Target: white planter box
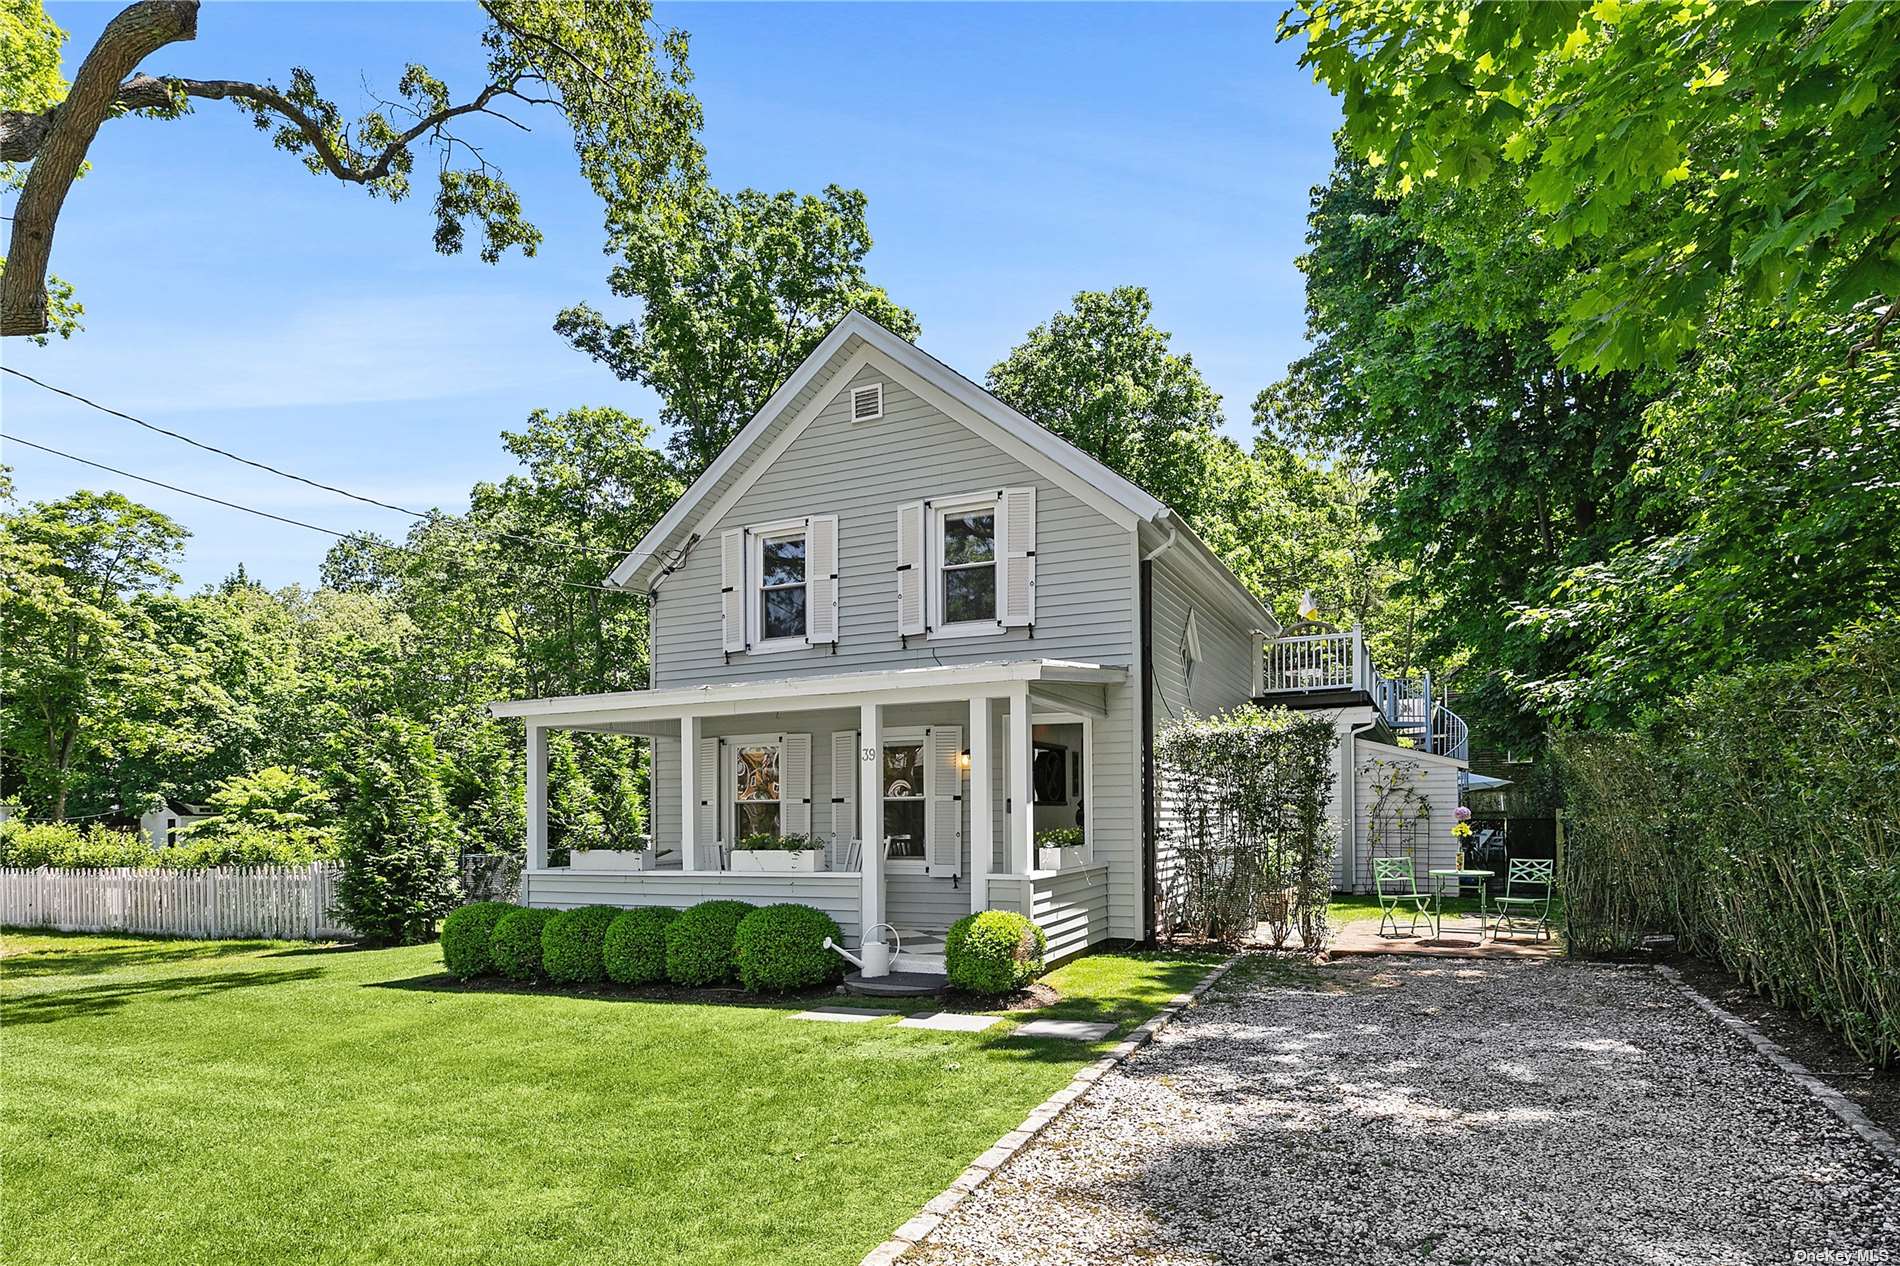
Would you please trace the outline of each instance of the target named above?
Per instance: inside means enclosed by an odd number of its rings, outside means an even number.
[[[1086,863],[1086,846],[1039,847],[1037,851],[1038,856],[1037,867],[1042,870],[1059,870],[1080,867]]]
[[[734,849],[730,854],[731,868],[735,872],[814,873],[821,869],[822,849],[812,849],[799,851]]]
[[[570,850],[570,869],[579,871],[608,872],[649,871],[657,869],[657,852],[652,849],[633,851],[594,849]]]

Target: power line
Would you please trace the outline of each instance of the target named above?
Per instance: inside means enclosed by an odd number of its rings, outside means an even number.
[[[47,382],[9,366],[0,366],[0,370],[48,391],[103,413],[224,458],[285,479],[423,521],[430,521],[440,517],[303,476],[276,466],[249,458],[148,421]],[[622,549],[547,541],[541,538],[497,531],[485,531],[470,524],[467,529],[475,534],[568,550],[624,556],[628,551]]]
[[[383,549],[410,554],[421,554],[412,547],[393,544],[363,532],[344,532],[248,506],[71,454],[24,438],[15,433],[4,433],[0,438],[83,465],[183,495],[287,525],[320,533],[337,539],[362,541]],[[563,580],[563,586],[625,595],[629,591],[606,586]]]

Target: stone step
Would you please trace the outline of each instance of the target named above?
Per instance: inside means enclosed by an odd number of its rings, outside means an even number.
[[[947,979],[940,973],[893,970],[889,975],[866,980],[859,972],[852,972],[844,978],[844,986],[850,993],[861,996],[886,997],[929,996],[941,993],[947,986]]]

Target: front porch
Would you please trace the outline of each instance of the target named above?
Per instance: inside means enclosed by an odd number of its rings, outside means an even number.
[[[941,971],[941,936],[958,917],[983,909],[1012,909],[1035,919],[1048,936],[1051,962],[1108,937],[1112,860],[1095,825],[1095,792],[1133,773],[1098,764],[1098,739],[1127,670],[1065,661],[1029,660],[511,702],[493,706],[497,715],[521,717],[527,726],[527,858],[521,897],[528,905],[562,907],[592,904],[685,906],[712,899],[809,904],[831,915],[854,950],[868,933],[905,945],[898,968]],[[647,851],[585,855],[580,865],[551,865],[547,738],[556,729],[632,735],[651,744]],[[756,834],[811,837],[813,853],[756,855],[737,847]],[[1082,846],[1039,856],[1035,834],[1058,827],[1080,827]],[[744,868],[761,864],[809,866],[798,871]]]

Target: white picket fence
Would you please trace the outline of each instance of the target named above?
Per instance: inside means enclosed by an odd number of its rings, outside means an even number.
[[[0,868],[0,925],[91,932],[121,932],[199,938],[262,937],[276,939],[334,940],[351,938],[355,934],[331,916],[339,867],[317,862],[307,866],[240,866],[185,870],[153,868],[39,869]]]

